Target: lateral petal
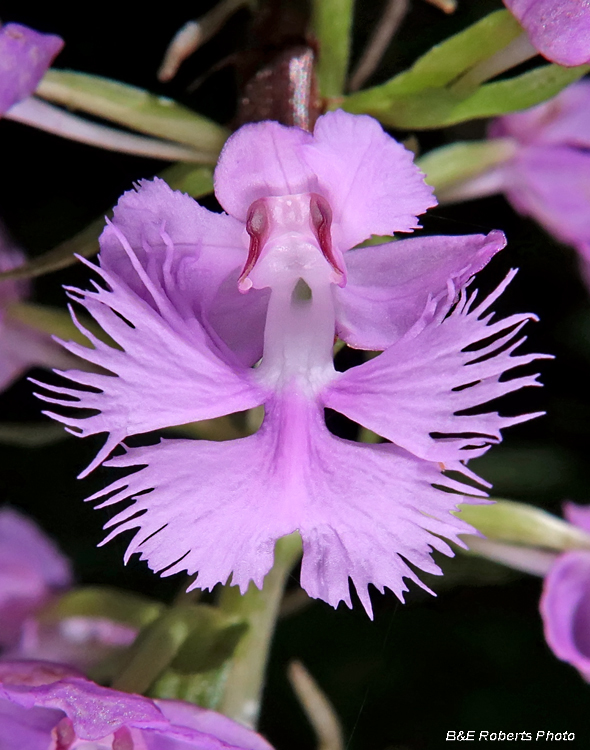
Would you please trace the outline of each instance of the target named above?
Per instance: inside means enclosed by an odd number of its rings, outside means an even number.
[[[165,276],[174,275],[176,283],[165,287],[165,291],[177,308],[187,310],[187,316],[195,316],[205,328],[221,339],[243,364],[250,366],[261,358],[264,326],[268,295],[266,291],[253,290],[246,297],[238,291],[237,280],[246,260],[248,243],[243,224],[229,216],[208,211],[187,195],[171,189],[162,179],[141,180],[137,189],[124,193],[115,209],[112,225],[107,225],[100,239],[101,246],[100,261],[102,267],[121,279],[149,304],[154,305],[153,299],[137,274],[121,242],[121,235],[125,238],[148,277],[164,286]]]
[[[430,303],[420,321],[400,339],[380,355],[364,364],[344,372],[325,389],[323,396],[325,405],[343,414],[423,459],[442,462],[459,461],[480,455],[492,444],[500,441],[500,429],[539,416],[532,414],[515,417],[502,417],[496,412],[468,414],[464,412],[521,387],[539,385],[537,375],[519,376],[506,381],[499,380],[505,371],[548,356],[535,354],[513,356],[513,352],[523,340],[518,333],[528,320],[535,319],[531,314],[518,314],[492,323],[488,310],[514,276],[513,271],[498,288],[476,307],[474,293],[468,296],[464,291],[453,310],[445,317],[446,308],[437,311],[434,302]]]
[[[335,288],[338,335],[351,347],[372,350],[383,350],[392,344],[410,329],[421,316],[429,297],[446,302],[450,285],[458,289],[465,285],[471,276],[478,272],[506,244],[505,235],[497,230],[486,235],[416,237],[396,242],[356,249],[346,253],[348,282],[345,288]]]
[[[76,323],[95,348],[88,348],[73,342],[61,342],[68,351],[111,374],[70,370],[61,374],[84,389],[38,384],[57,397],[36,394],[42,399],[62,407],[97,411],[89,417],[70,417],[49,412],[50,416],[68,426],[73,433],[82,436],[106,432],[108,436],[105,445],[82,476],[86,475],[101,462],[121,440],[131,435],[169,426],[216,417],[251,408],[264,401],[264,394],[252,381],[250,370],[236,363],[230,365],[222,357],[216,343],[194,318],[185,320],[172,304],[160,285],[145,275],[137,261],[135,268],[152,298],[153,307],[131,289],[105,270],[91,266],[109,286],[111,290],[95,285],[95,291],[70,290],[70,295],[86,309],[120,348],[113,348]]]

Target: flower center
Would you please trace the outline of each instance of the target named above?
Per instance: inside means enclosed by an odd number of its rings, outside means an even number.
[[[332,211],[326,199],[316,193],[260,198],[250,206],[245,229],[250,237],[249,255],[238,282],[238,289],[243,293],[252,288],[272,287],[280,275],[284,279],[294,276],[307,280],[306,276],[317,276],[329,269],[328,282],[344,286],[346,282],[344,262],[341,254],[332,245],[331,233]]]
[[[259,199],[250,206],[246,228],[250,238],[250,249],[247,261],[239,281],[239,290],[270,288],[271,292],[266,321],[263,356],[257,375],[260,381],[279,391],[288,386],[308,395],[315,394],[335,376],[332,353],[335,330],[333,285],[345,285],[345,268],[342,256],[332,245],[331,236],[332,211],[326,200],[317,194],[301,194]]]

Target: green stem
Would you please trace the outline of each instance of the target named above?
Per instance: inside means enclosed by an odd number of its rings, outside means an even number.
[[[130,650],[129,659],[122,672],[118,674],[112,685],[114,689],[132,693],[146,693],[154,682],[170,664],[191,631],[192,612],[186,607],[176,607],[165,611],[160,617],[141,633],[136,642]]]
[[[339,97],[343,93],[348,69],[354,4],[353,0],[312,0],[312,9],[311,30],[317,40],[319,48],[319,57],[316,71],[321,95],[325,97]]]
[[[241,595],[236,586],[225,586],[220,596],[220,607],[223,612],[244,618],[249,623],[249,630],[240,642],[232,659],[222,701],[218,710],[245,725],[255,727],[258,719],[266,666],[275,625],[286,581],[291,570],[301,553],[301,542],[299,534],[295,533],[278,540],[275,549],[275,564],[264,580],[263,589],[258,589],[251,583],[245,595]]]

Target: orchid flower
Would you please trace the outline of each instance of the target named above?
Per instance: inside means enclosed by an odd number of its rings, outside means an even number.
[[[114,349],[83,329],[94,349],[67,342],[67,349],[107,372],[65,372],[77,387],[42,386],[56,395],[40,397],[59,406],[92,410],[90,416],[48,413],[80,436],[108,432],[107,441],[83,476],[101,463],[129,436],[264,406],[264,423],[255,435],[225,442],[165,440],[154,446],[128,448],[105,465],[138,469],[88,499],[103,497],[102,508],[133,498],[109,523],[109,539],[136,528],[125,559],[138,552],[154,571],[199,573],[191,587],[210,588],[229,579],[244,592],[252,579],[259,587],[272,565],[275,540],[298,530],[303,540],[302,585],[311,596],[351,606],[349,576],[370,615],[369,583],[403,597],[405,577],[422,585],[414,569],[440,574],[429,552],[453,553],[443,537],[455,542],[471,528],[449,512],[467,496],[479,503],[486,492],[464,481],[475,478],[464,463],[500,440],[500,429],[536,416],[503,417],[493,412],[471,414],[470,410],[503,394],[538,384],[534,374],[499,380],[504,371],[532,362],[538,354],[513,355],[529,315],[521,313],[493,323],[489,310],[513,274],[482,302],[465,289],[470,279],[505,243],[502,233],[456,237],[420,237],[365,247],[355,247],[371,236],[413,231],[418,216],[435,202],[411,156],[371,118],[336,111],[319,118],[313,134],[268,121],[244,126],[227,141],[215,173],[215,193],[227,214],[213,214],[157,179],[123,195],[101,238],[100,268],[92,266],[105,285],[88,292],[70,288],[68,293],[92,315],[119,347]],[[375,445],[354,443],[329,433],[323,413],[330,407],[391,442]],[[352,347],[384,352],[361,365],[339,373],[334,367],[333,346],[336,335]]]
[[[0,116],[76,141],[106,149],[172,161],[207,162],[212,158],[210,154],[169,141],[129,133],[90,121],[43,101],[34,95],[45,73],[65,44],[57,35],[43,34],[20,24],[10,23],[0,27]]]
[[[490,560],[526,573],[539,576],[544,579],[540,607],[546,640],[553,653],[560,659],[574,666],[586,681],[590,682],[590,506],[582,506],[569,502],[564,504],[564,521],[537,507],[511,501],[501,500],[490,508],[466,509],[469,520],[488,536],[466,538],[470,551]]]
[[[558,658],[574,666],[586,681],[590,681],[590,551],[581,549],[568,551],[558,556],[545,576],[540,606],[547,643]],[[568,521],[590,534],[590,507],[577,505],[570,502],[564,505],[564,515]]]
[[[491,125],[490,136],[513,139],[516,143],[516,154],[487,178],[496,184],[496,188],[504,191],[507,197],[517,210],[536,219],[560,241],[573,245],[579,252],[583,277],[590,286],[590,155],[587,150],[590,145],[590,81],[580,81],[566,89],[553,99],[529,110],[508,115],[498,119]]]
[[[0,27],[0,117],[9,114],[12,107],[31,96],[48,67],[63,47],[63,40],[54,35],[43,34],[20,24],[10,23]]]
[[[48,662],[26,661],[0,661],[0,747],[39,750],[160,750],[164,747],[168,750],[273,750],[260,735],[213,711],[175,700],[156,700],[99,686],[68,667]]]
[[[438,195],[442,202],[454,202],[503,193],[516,210],[535,219],[560,241],[574,246],[579,253],[582,275],[590,287],[590,153],[590,82],[585,80],[573,84],[548,101],[535,107],[498,118],[489,127],[490,147],[497,148],[499,158],[496,164],[477,175],[443,188]]]

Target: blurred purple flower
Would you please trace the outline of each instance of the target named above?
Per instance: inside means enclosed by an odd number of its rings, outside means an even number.
[[[42,34],[21,24],[10,23],[0,27],[0,116],[4,115],[12,106],[25,99],[33,93],[43,75],[63,46],[63,40],[54,35]]]
[[[57,621],[46,621],[38,618],[43,608],[73,586],[73,577],[69,561],[32,520],[9,508],[1,508],[0,513],[0,648],[4,650],[3,658],[40,659],[63,662],[85,671],[92,668],[132,643],[138,634],[136,629],[106,618],[78,616],[66,617]]]
[[[560,659],[574,666],[586,681],[590,681],[590,550],[572,550],[560,555],[551,567],[545,578],[540,605],[546,640],[555,655]],[[590,533],[590,506],[580,506],[573,503],[565,503],[564,514],[569,522]]]
[[[590,4],[585,0],[504,0],[504,3],[525,29],[533,46],[548,60],[566,66],[575,66],[590,62]]]
[[[14,510],[4,507],[0,512],[0,646],[4,648],[14,646],[18,642],[23,624],[27,618],[34,614],[54,596],[72,585],[72,572],[69,563],[56,546],[33,522]]]
[[[491,125],[490,136],[516,139],[517,147],[514,157],[495,170],[495,176],[488,178],[497,191],[503,191],[517,210],[534,218],[561,241],[574,246],[579,252],[586,284],[590,285],[590,81],[581,81],[570,86],[553,99],[531,109],[499,118]]]
[[[29,285],[26,281],[0,280],[0,391],[4,390],[30,368],[36,366],[48,368],[73,366],[75,361],[68,355],[65,359],[63,350],[52,340],[50,336],[12,318],[9,313],[10,305],[25,300],[29,294]],[[16,247],[0,225],[0,272],[7,271],[24,263],[25,257],[22,251]]]
[[[179,701],[155,700],[99,686],[62,665],[35,661],[0,662],[0,747],[6,750],[73,750],[79,748],[102,750],[251,750],[272,750],[271,746],[258,734],[217,713]]]
[[[41,396],[51,403],[95,412],[86,417],[52,415],[79,436],[108,432],[106,443],[84,475],[98,465],[129,435],[216,417],[265,405],[265,420],[255,436],[224,442],[166,440],[155,446],[132,448],[107,462],[110,467],[143,467],[89,499],[108,495],[101,508],[134,497],[134,501],[106,525],[115,528],[105,540],[138,527],[125,558],[138,551],[155,571],[200,573],[193,587],[209,588],[229,578],[244,591],[251,579],[259,586],[272,565],[275,540],[298,529],[303,539],[302,587],[335,606],[343,600],[350,606],[349,576],[370,614],[369,584],[392,589],[402,599],[406,577],[422,585],[412,567],[440,574],[430,555],[433,548],[452,556],[443,536],[456,542],[470,527],[449,513],[464,496],[485,494],[442,472],[450,468],[473,479],[464,462],[500,440],[500,428],[532,418],[469,413],[469,409],[527,385],[538,385],[535,375],[499,381],[505,370],[534,361],[536,355],[512,356],[528,314],[491,322],[490,308],[510,279],[478,305],[464,289],[470,278],[506,243],[501,232],[463,237],[427,237],[352,249],[370,236],[412,231],[418,224],[416,217],[435,202],[409,152],[382,131],[375,119],[336,112],[320,117],[313,134],[269,121],[245,126],[227,141],[215,174],[216,196],[229,215],[211,213],[156,179],[123,196],[102,236],[99,274],[109,289],[95,285],[94,291],[69,290],[121,348],[111,348],[86,332],[94,350],[70,342],[65,348],[113,375],[69,371],[66,377],[86,389],[44,386],[58,397]],[[330,434],[323,415],[330,407],[392,442],[378,445],[353,443]],[[379,357],[342,373],[333,369],[334,334],[356,349],[385,350]]]

